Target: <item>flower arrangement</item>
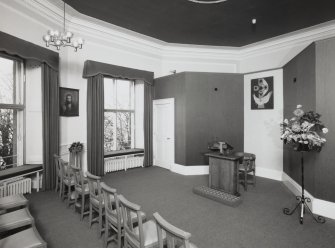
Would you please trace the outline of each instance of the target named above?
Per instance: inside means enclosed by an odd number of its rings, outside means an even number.
[[[295,150],[300,151],[321,151],[322,146],[325,144],[326,140],[323,136],[324,134],[328,133],[328,130],[320,120],[321,115],[312,111],[304,112],[301,105],[297,105],[297,108],[293,111],[294,117],[289,120],[285,119],[281,124],[281,138],[285,144],[289,144],[293,146]]]
[[[83,144],[79,142],[73,142],[69,148],[69,151],[72,152],[81,152],[83,149]]]

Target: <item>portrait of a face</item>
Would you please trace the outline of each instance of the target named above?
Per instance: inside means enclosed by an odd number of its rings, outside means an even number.
[[[75,89],[65,88],[60,88],[60,97],[59,101],[60,107],[60,116],[65,116],[69,117],[74,116],[79,116],[79,90]]]

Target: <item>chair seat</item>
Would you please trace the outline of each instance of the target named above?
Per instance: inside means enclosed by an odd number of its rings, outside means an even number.
[[[75,183],[74,179],[72,178],[70,179],[72,180],[70,180],[66,178],[62,180],[64,181],[63,182],[67,185],[74,185]]]
[[[29,225],[31,225],[34,223],[34,219],[29,212],[30,211],[26,208],[18,210],[12,212],[1,215],[0,216],[0,232],[10,231],[11,230]]]
[[[21,194],[16,194],[18,195],[13,195],[0,198],[0,210],[8,210],[14,208],[27,206],[28,202],[28,200]]]
[[[117,225],[117,211],[116,209],[112,211],[112,214],[115,216],[106,215],[106,216],[113,224]],[[131,218],[133,223],[137,223],[136,218],[137,220],[137,216],[136,213],[132,212],[129,214],[131,214]],[[142,211],[140,211],[140,214],[143,222],[144,221],[146,220],[146,214]],[[123,225],[123,218],[121,214],[121,225]]]
[[[88,184],[84,184],[84,187],[76,187],[76,191],[80,193],[84,192],[84,194],[89,194],[89,189]]]
[[[0,247],[5,248],[22,248],[26,247],[33,248],[47,248],[46,244],[39,234],[35,228],[30,228],[12,235],[6,238],[0,240]]]
[[[98,200],[94,198],[90,197],[90,201],[92,204],[93,205],[97,208],[99,208],[100,205],[99,200]],[[103,198],[101,203],[103,210],[105,206],[104,205],[104,201]]]
[[[148,222],[143,223],[143,228],[144,242],[144,246],[147,247],[153,247],[157,246],[158,242],[157,228],[156,223],[152,220],[146,221]],[[135,234],[139,235],[139,228],[137,227],[133,229]],[[166,233],[164,232],[162,232],[163,239],[166,239]],[[131,236],[130,239],[132,239]]]
[[[248,173],[253,171],[253,168],[247,167],[246,167],[242,164],[240,164],[239,167],[239,171],[243,172],[247,171],[245,172],[249,172]]]
[[[191,243],[189,243],[189,247],[192,248],[198,248],[195,244]],[[178,248],[185,248],[185,246],[183,245]]]

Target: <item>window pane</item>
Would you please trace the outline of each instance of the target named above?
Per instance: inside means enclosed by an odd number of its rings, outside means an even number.
[[[116,108],[115,103],[116,102],[115,99],[114,79],[106,78],[104,78],[104,108],[107,109],[114,109]]]
[[[115,115],[117,115],[117,145],[116,149],[119,150],[131,149],[131,112],[119,112]]]
[[[15,142],[15,134],[16,128],[15,130],[16,122],[16,111],[11,109],[0,109],[0,163],[1,169],[3,169],[11,167],[16,163],[16,156],[14,158],[13,155],[16,155],[16,151],[15,152],[16,147]]]
[[[132,81],[124,80],[117,80],[117,92],[116,90],[117,96],[117,109],[129,110],[131,106],[131,90],[130,92]]]
[[[115,150],[114,132],[115,128],[115,116],[116,114],[112,112],[105,112],[104,117],[104,148],[105,152],[107,152]]]
[[[15,87],[14,80],[14,61],[12,60],[0,57],[0,103],[7,104],[13,104],[14,102],[14,85]]]

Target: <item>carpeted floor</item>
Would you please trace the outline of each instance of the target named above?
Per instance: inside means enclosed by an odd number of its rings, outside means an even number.
[[[208,185],[208,176],[182,176],[157,167],[135,169],[124,172],[117,172],[106,175],[103,181],[115,188],[129,200],[139,204],[150,218],[156,210],[167,220],[178,227],[192,234],[191,240],[201,248],[299,248],[335,248],[335,220],[329,220],[324,224],[318,224],[307,214],[303,225],[299,224],[297,211],[294,216],[287,216],[282,213],[282,207],[291,207],[295,202],[295,198],[282,183],[258,177],[256,188],[250,187],[246,193],[241,187],[243,203],[235,209],[191,193],[194,185]],[[40,192],[28,196],[32,214],[35,218],[37,227],[41,235],[48,243],[50,248],[102,247],[102,239],[98,239],[97,224],[89,230],[87,217],[81,223],[78,213],[74,213],[73,207],[69,208],[60,200],[54,192]],[[116,247],[114,243],[108,247]]]

